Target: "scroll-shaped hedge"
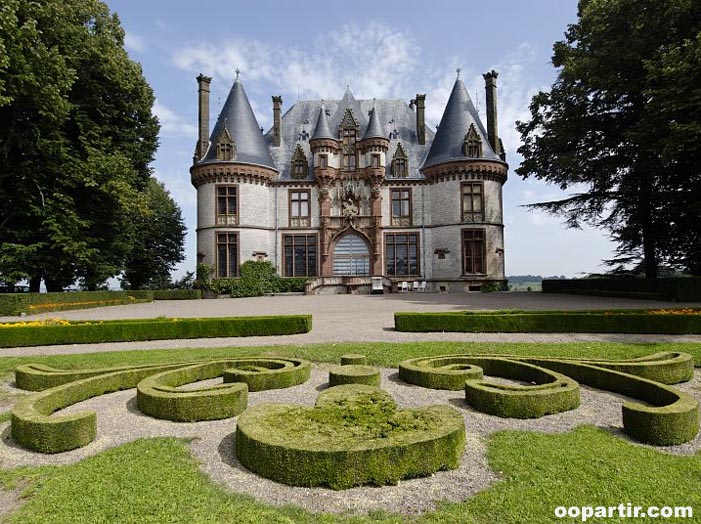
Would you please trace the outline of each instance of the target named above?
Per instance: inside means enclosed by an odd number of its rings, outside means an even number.
[[[665,382],[676,382],[690,376],[688,367],[694,365],[691,356],[683,353],[658,353],[645,357],[626,361],[584,360],[526,357],[491,358],[486,356],[456,355],[408,360],[400,364],[400,378],[406,382],[437,389],[460,389],[459,384],[461,380],[473,382],[480,379],[478,366],[488,374],[503,376],[504,361],[527,363],[560,373],[574,380],[593,387],[621,394],[647,402],[650,406],[628,401],[623,407],[623,423],[625,432],[637,440],[656,445],[671,445],[686,442],[694,438],[699,430],[699,402],[689,395],[650,378],[658,376]],[[501,369],[490,369],[489,364],[499,361]],[[621,372],[616,369],[626,369],[637,375]],[[527,390],[522,395],[529,395]]]
[[[379,369],[375,367],[366,365],[343,365],[339,366],[334,366],[329,369],[329,383],[332,387],[341,385],[352,384],[360,384],[379,387],[381,382],[381,378]]]
[[[294,486],[328,486],[337,490],[365,484],[378,485],[395,484],[401,479],[428,475],[436,471],[457,468],[466,442],[463,417],[453,408],[445,406],[398,410],[390,395],[378,388],[360,385],[345,385],[329,389],[320,395],[314,408],[285,404],[263,404],[248,409],[241,414],[237,422],[236,439],[236,455],[245,467],[267,478]]]
[[[87,445],[94,440],[96,433],[96,412],[87,411],[69,415],[50,416],[56,411],[96,396],[134,387],[143,379],[157,371],[176,368],[181,365],[165,365],[158,369],[154,367],[123,370],[91,377],[57,386],[21,399],[13,409],[11,417],[11,434],[14,441],[25,448],[44,453],[56,453],[66,451]]]
[[[231,364],[227,361],[218,361],[162,372],[144,379],[137,386],[137,407],[142,413],[161,419],[189,422],[227,418],[238,415],[247,407],[248,389],[246,383],[238,382],[178,391],[177,387],[194,382],[214,378],[222,375],[225,369]]]
[[[311,363],[302,359],[290,358],[243,358],[229,361],[230,365],[223,373],[224,383],[239,382],[247,383],[249,391],[253,392],[274,389],[281,389],[304,383],[309,379],[311,372]]]

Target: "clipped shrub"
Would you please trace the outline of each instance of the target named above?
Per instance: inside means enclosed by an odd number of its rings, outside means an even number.
[[[97,418],[95,411],[87,411],[69,415],[50,415],[58,410],[93,397],[116,391],[135,387],[141,380],[154,373],[154,367],[123,370],[91,377],[61,385],[23,398],[14,406],[11,416],[11,436],[16,443],[27,449],[43,453],[56,453],[70,450],[87,445],[95,439]],[[180,365],[160,365],[161,370],[176,368]]]
[[[473,357],[457,355],[455,356],[444,356],[413,359],[403,361],[399,365],[399,378],[405,382],[413,384],[430,389],[441,389],[458,391],[463,389],[466,380],[472,379],[477,380],[483,378],[483,369],[478,365],[469,363],[477,359]]]
[[[202,298],[202,289],[167,289],[165,290],[154,290],[153,293],[154,300],[196,300]]]
[[[179,386],[220,376],[227,367],[231,365],[231,361],[215,361],[162,372],[143,379],[137,386],[137,407],[143,413],[160,419],[187,422],[221,419],[236,416],[247,407],[248,389],[246,383],[218,384],[213,386],[184,390],[176,390]]]
[[[368,363],[367,357],[365,355],[355,354],[346,354],[341,356],[341,366],[350,365],[367,365]]]
[[[395,313],[395,329],[399,331],[416,332],[586,332],[611,333],[655,333],[680,334],[701,333],[701,314],[678,314],[674,315],[652,314],[644,310],[618,311],[517,311],[429,313],[399,312]]]
[[[446,406],[432,406],[427,408],[398,410],[390,395],[377,388],[359,385],[347,385],[329,389],[320,395],[314,408],[285,404],[264,404],[249,408],[239,416],[236,432],[236,456],[245,467],[267,478],[294,486],[326,486],[338,490],[366,484],[375,485],[396,484],[400,479],[426,476],[436,471],[457,468],[465,445],[465,426],[461,415],[453,408]]]
[[[330,368],[329,373],[329,383],[331,387],[349,384],[360,384],[380,387],[381,378],[379,369],[372,366],[362,365],[343,365]]]
[[[229,364],[223,373],[223,383],[241,382],[247,384],[248,390],[254,392],[273,389],[281,389],[304,383],[309,379],[311,372],[311,363],[302,359],[290,358],[255,358],[245,359],[229,360]]]
[[[25,293],[15,294],[0,294],[0,315],[5,316],[19,315],[23,313],[30,314],[79,309],[84,309],[114,305],[121,305],[153,301],[153,292],[149,291],[84,291],[80,292]]]
[[[3,337],[0,341],[0,347],[11,347],[62,344],[91,343],[146,340],[186,339],[195,338],[280,335],[309,332],[311,328],[311,315],[289,315],[282,316],[198,318],[169,319],[165,318],[91,322],[85,321],[69,322],[65,325],[30,326],[1,328]]]

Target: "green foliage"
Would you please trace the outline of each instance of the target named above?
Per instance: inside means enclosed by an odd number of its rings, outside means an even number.
[[[311,374],[311,363],[302,359],[288,358],[265,358],[263,359],[240,359],[231,362],[228,368],[224,370],[223,377],[224,383],[241,382],[247,384],[249,391],[254,392],[273,389],[281,389],[301,384],[307,381]]]
[[[359,384],[379,387],[381,382],[380,370],[372,366],[356,364],[345,364],[347,365],[335,366],[329,369],[329,384],[331,387],[349,384]]]
[[[568,332],[603,333],[655,333],[678,334],[701,333],[701,314],[647,314],[646,310],[601,311],[499,311],[491,312],[483,311],[432,313],[395,312],[395,329],[399,331],[420,332],[514,332],[518,333],[531,332],[551,333]]]
[[[531,101],[531,121],[516,123],[524,144],[518,149],[525,159],[516,172],[524,178],[531,177],[547,181],[565,190],[584,184],[585,190],[557,201],[539,203],[532,206],[565,217],[569,227],[577,227],[584,222],[606,229],[618,244],[617,255],[611,263],[624,267],[641,262],[647,278],[656,278],[660,263],[693,272],[701,271],[701,197],[701,183],[697,173],[701,157],[701,103],[701,39],[701,3],[688,0],[588,0],[579,2],[578,21],[567,28],[565,39],[554,44],[553,64],[558,70],[558,77],[549,92],[538,93]]]
[[[110,342],[122,341],[184,339],[220,337],[279,335],[308,332],[311,328],[311,316],[299,315],[287,316],[196,318],[165,318],[91,322],[81,321],[71,322],[67,325],[30,326],[4,328],[0,347],[13,347],[43,345]]]
[[[222,295],[228,294],[233,297],[242,297],[261,296],[267,293],[292,292],[303,292],[305,283],[309,278],[280,278],[276,273],[273,264],[268,261],[245,261],[240,268],[240,278],[226,278],[214,279],[205,284],[203,279],[199,281],[215,294]],[[206,273],[207,268],[202,268],[202,274]]]
[[[197,300],[202,298],[202,293],[201,289],[167,289],[163,290],[154,290],[153,293],[154,300]]]
[[[14,315],[38,313],[100,307],[112,305],[119,305],[150,301],[153,301],[153,294],[128,291],[86,291],[80,292],[0,294],[0,315]]]
[[[401,479],[428,475],[439,470],[457,468],[465,443],[465,429],[462,417],[456,410],[447,406],[432,406],[428,408],[398,410],[388,394],[374,387],[358,385],[333,387],[321,394],[314,408],[283,404],[263,404],[248,409],[238,418],[236,434],[236,455],[240,462],[250,470],[279,482],[299,486],[327,486],[338,490],[366,484],[378,485],[395,484]]]
[[[626,362],[586,360],[581,361],[552,358],[513,356],[506,359],[493,356],[452,355],[413,359],[400,363],[399,376],[404,381],[424,387],[457,390],[464,384],[468,402],[476,408],[495,415],[526,418],[574,408],[579,405],[579,393],[576,381],[592,387],[625,395],[646,403],[626,402],[623,407],[624,431],[639,441],[656,445],[674,445],[692,440],[699,431],[699,403],[694,397],[654,380],[641,376],[656,377],[668,381],[680,376],[680,365],[687,367],[686,381],[694,375],[689,356],[672,353],[660,353]],[[509,387],[482,382],[482,373],[490,375],[533,382],[537,386]],[[625,369],[637,375],[620,372],[615,369]]]
[[[117,19],[104,3],[96,0],[75,0],[36,2],[7,0],[0,11],[0,222],[0,275],[7,279],[29,278],[32,290],[36,292],[43,277],[49,291],[58,291],[78,279],[90,290],[120,272],[136,238],[133,217],[142,212],[147,204],[142,195],[151,177],[150,163],[157,147],[158,121],[152,113],[154,95],[145,80],[140,65],[130,60],[124,48],[124,32]]]
[[[170,282],[170,273],[176,264],[184,260],[184,241],[186,230],[180,209],[162,183],[151,177],[148,182],[145,192],[141,195],[144,201],[142,206],[136,209],[132,218],[133,234],[133,241],[125,261],[122,287],[126,289],[159,289]]]
[[[631,278],[589,278],[585,279],[557,280],[543,280],[543,293],[563,293],[586,294],[601,296],[613,296],[643,298],[651,298],[678,301],[701,301],[701,278],[663,278],[653,279]]]
[[[348,353],[350,354],[345,354],[341,356],[341,366],[348,365],[368,365],[368,360],[365,355]]]

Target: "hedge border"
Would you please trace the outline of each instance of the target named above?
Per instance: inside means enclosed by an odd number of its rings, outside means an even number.
[[[564,375],[575,381],[600,389],[625,395],[652,404],[648,405],[628,401],[622,406],[624,431],[636,440],[655,445],[673,445],[687,442],[695,437],[699,430],[699,403],[694,397],[667,385],[644,377],[622,372],[612,368],[625,369],[625,364],[630,364],[630,370],[640,373],[648,366],[645,375],[652,375],[655,371],[665,377],[680,376],[679,370],[693,366],[690,354],[665,352],[626,361],[599,361],[611,368],[595,365],[595,361],[533,357],[509,357],[509,360],[535,365]],[[400,378],[409,383],[437,389],[459,389],[456,385],[462,380],[471,381],[480,380],[475,375],[483,363],[489,365],[493,357],[468,355],[450,355],[445,356],[411,359],[401,363],[399,369]],[[448,369],[441,369],[440,365],[448,362]]]
[[[157,319],[139,319],[91,322],[87,321],[71,321],[68,325],[30,326],[3,328],[0,347],[20,347],[44,345],[156,340],[278,335],[305,333],[312,329],[312,315],[282,315],[280,316],[236,317]]]
[[[359,384],[379,387],[381,382],[381,378],[379,369],[373,366],[348,364],[350,365],[333,366],[329,370],[329,385],[333,387],[350,384]]]
[[[391,437],[355,443],[351,446],[327,447],[315,442],[313,438],[302,438],[297,442],[287,442],[288,435],[274,431],[275,420],[292,410],[323,409],[317,399],[317,407],[309,408],[287,404],[263,404],[247,409],[238,417],[235,444],[237,457],[245,467],[267,478],[293,486],[327,486],[337,490],[368,484],[377,485],[396,484],[400,479],[426,476],[436,471],[458,467],[465,444],[465,426],[461,414],[450,406],[435,406],[404,411],[419,412],[433,419],[433,430],[415,433],[411,438],[406,434],[394,441]],[[361,385],[346,385],[328,389],[323,397],[328,404],[330,394],[358,398],[380,389]]]
[[[273,389],[282,389],[301,384],[307,381],[311,374],[311,363],[303,359],[291,358],[243,358],[230,361],[231,365],[223,372],[223,383],[240,382],[247,384],[249,391],[254,392]]]
[[[0,316],[7,316],[50,312],[77,309],[84,309],[114,305],[120,305],[153,301],[153,291],[147,290],[131,290],[127,291],[90,291],[68,292],[34,293],[4,294],[0,295]],[[36,306],[47,305],[47,307],[41,307],[39,312],[29,306]]]
[[[396,330],[407,332],[524,332],[558,333],[563,332],[629,333],[668,334],[701,334],[701,315],[652,315],[639,312],[569,311],[552,312],[496,311],[494,312],[449,312],[433,313],[397,312],[394,317]]]

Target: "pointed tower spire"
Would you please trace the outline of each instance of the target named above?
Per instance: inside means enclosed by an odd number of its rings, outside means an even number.
[[[217,143],[225,128],[229,133],[236,147],[234,156],[231,160],[237,162],[259,165],[277,169],[273,160],[243,86],[239,77],[240,71],[236,69],[236,78],[215,125],[210,137],[210,146],[205,157],[201,162],[214,162],[218,160],[217,149]]]
[[[473,124],[476,132],[483,145],[482,150],[482,158],[493,160],[499,160],[499,156],[494,152],[489,142],[486,138],[487,134],[464,84],[462,80],[457,77],[453,89],[445,109],[433,142],[422,169],[449,161],[462,160],[466,158],[464,153],[465,137]]]
[[[375,138],[387,138],[381,124],[379,116],[377,111],[375,107],[370,111],[369,122],[366,131],[362,139]]]
[[[319,114],[315,129],[310,140],[326,138],[331,139],[337,138],[331,133],[327,115],[326,110],[323,103],[322,103]]]

